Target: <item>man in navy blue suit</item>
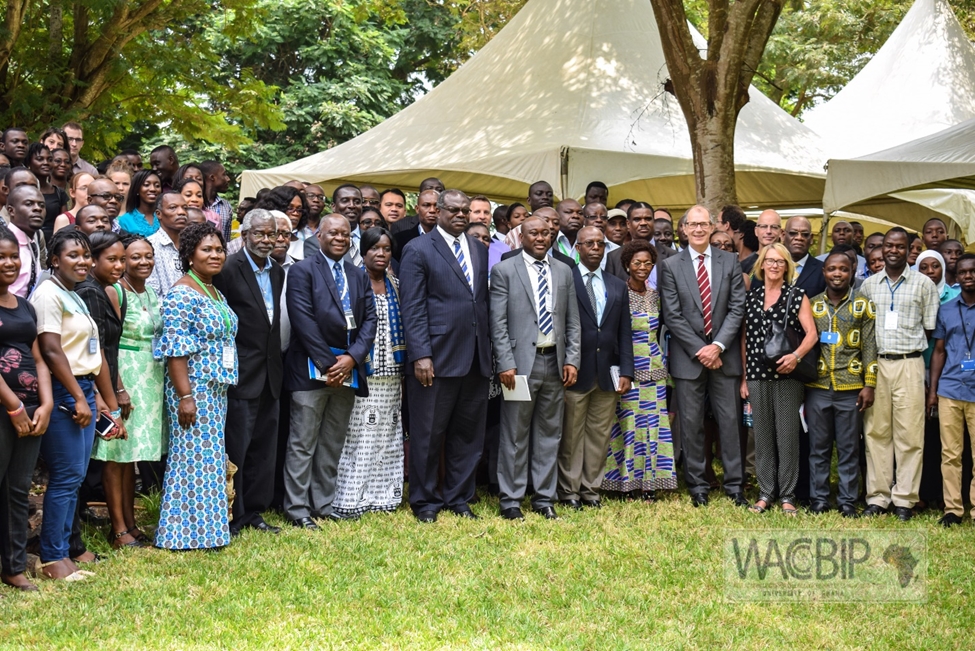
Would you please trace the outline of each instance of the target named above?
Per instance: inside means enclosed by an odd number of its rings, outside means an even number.
[[[410,416],[409,493],[412,511],[420,522],[434,522],[440,510],[447,509],[462,517],[475,518],[468,505],[474,494],[476,469],[483,449],[489,378],[492,371],[488,314],[488,251],[477,240],[465,234],[470,212],[469,198],[460,190],[447,190],[439,195],[437,227],[427,235],[408,242],[401,257],[401,306],[407,347],[406,388]],[[444,457],[444,476],[438,491],[438,474],[442,452]]]
[[[364,363],[376,333],[377,321],[371,284],[366,273],[345,259],[351,240],[351,223],[341,214],[331,214],[321,220],[318,237],[321,251],[293,265],[289,272],[286,300],[292,331],[285,367],[285,388],[291,391],[291,429],[285,461],[285,514],[294,526],[314,530],[319,529],[313,518],[335,518],[332,510],[338,465],[356,395],[368,396]]]
[[[626,282],[600,269],[605,251],[605,238],[602,230],[588,225],[578,232],[575,245],[580,257],[580,265],[572,267],[581,326],[581,362],[576,383],[566,390],[563,426],[558,455],[558,496],[560,501],[571,508],[600,507],[598,490],[605,470],[607,451],[618,398],[629,390],[634,372],[630,309]],[[618,367],[619,387],[615,384],[610,371],[613,366]]]

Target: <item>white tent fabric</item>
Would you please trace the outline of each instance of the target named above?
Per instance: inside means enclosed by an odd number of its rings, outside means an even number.
[[[830,160],[823,207],[826,212],[842,209],[883,218],[919,229],[925,220],[933,216],[947,215],[959,224],[969,241],[975,241],[975,206],[972,199],[975,188],[975,118],[958,125],[889,149],[850,160],[842,159]]]
[[[821,135],[829,158],[855,158],[883,150],[923,136],[932,134],[975,117],[975,51],[946,0],[917,0],[884,45],[856,77],[829,101],[808,111],[804,118],[805,124]]]
[[[695,203],[694,177],[686,122],[675,98],[663,90],[667,75],[658,29],[649,0],[530,0],[490,43],[450,77],[418,101],[367,132],[339,146],[272,169],[243,172],[242,196],[253,196],[259,188],[275,186],[292,179],[319,184],[328,191],[344,182],[413,189],[427,176],[438,176],[446,185],[502,201],[525,201],[528,185],[537,180],[549,180],[559,196],[581,197],[588,182],[599,179],[610,187],[611,201],[630,196],[677,209]],[[738,193],[740,204],[776,207],[820,205],[824,183],[824,154],[816,135],[753,88],[748,103],[739,116],[735,146]]]

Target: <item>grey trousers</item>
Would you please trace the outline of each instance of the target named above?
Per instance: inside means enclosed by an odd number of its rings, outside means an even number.
[[[813,388],[806,388],[805,416],[809,431],[810,455],[809,459],[810,499],[813,503],[828,503],[830,491],[829,483],[833,441],[836,445],[838,464],[838,506],[853,506],[858,497],[859,483],[859,448],[861,415],[857,407],[858,390],[837,391]]]
[[[308,517],[326,517],[331,515],[335,493],[338,464],[345,441],[355,398],[354,389],[347,387],[324,387],[310,391],[296,391],[291,394],[291,427],[284,467],[284,510],[287,517],[292,520]]]
[[[599,498],[598,490],[605,474],[607,455],[612,426],[615,420],[619,394],[601,390],[596,383],[585,393],[566,390],[562,435],[558,455],[558,497],[563,500],[578,499],[595,500]]]
[[[532,507],[539,508],[554,505],[557,487],[557,458],[562,425],[564,390],[557,355],[536,354],[532,371],[527,380],[532,400],[524,402],[505,401],[502,405],[498,468],[501,510],[519,506],[525,494],[529,475],[529,462],[535,494],[532,498]]]
[[[705,370],[694,380],[674,378],[681,432],[681,443],[687,488],[690,494],[706,494],[710,487],[705,475],[706,458],[704,444],[705,392],[709,395],[712,412],[718,425],[724,476],[723,490],[728,494],[733,494],[741,491],[743,478],[738,422],[740,411],[739,376],[726,376],[720,371]]]

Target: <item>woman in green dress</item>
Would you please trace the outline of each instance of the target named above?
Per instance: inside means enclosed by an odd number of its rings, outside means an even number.
[[[162,320],[158,298],[146,281],[154,267],[153,246],[142,236],[132,236],[125,239],[125,271],[119,283],[108,289],[109,297],[126,305],[118,356],[118,400],[128,431],[128,439],[96,440],[93,458],[108,462],[106,469],[111,466],[118,468],[119,482],[111,482],[114,494],[105,496],[110,505],[115,504],[120,512],[117,517],[124,525],[127,536],[117,539],[118,545],[149,542],[136,525],[134,511],[135,487],[135,462],[160,460],[164,447],[163,406],[163,364],[153,357],[153,344],[162,331]]]

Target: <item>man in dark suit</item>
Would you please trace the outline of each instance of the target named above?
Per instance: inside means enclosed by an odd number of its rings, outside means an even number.
[[[572,268],[546,255],[553,242],[549,223],[535,214],[523,222],[521,232],[524,249],[522,255],[501,261],[492,269],[490,314],[492,339],[501,383],[512,391],[516,386],[516,375],[525,376],[531,399],[523,401],[506,400],[502,403],[498,471],[501,517],[511,520],[523,519],[520,504],[525,495],[530,475],[533,484],[532,509],[547,519],[557,519],[554,505],[557,495],[557,458],[562,426],[565,387],[571,387],[576,381],[580,358],[581,331]]]
[[[669,366],[674,382],[681,429],[686,483],[695,507],[708,504],[709,483],[705,475],[704,418],[707,394],[714,417],[718,424],[724,473],[724,489],[737,505],[748,506],[742,490],[742,469],[737,410],[742,364],[739,334],[744,312],[745,290],[739,262],[734,255],[710,246],[709,239],[715,222],[704,206],[694,206],[687,212],[685,229],[689,246],[661,264],[659,279],[662,320],[670,331]]]
[[[318,235],[321,251],[293,265],[288,273],[287,307],[292,333],[285,364],[285,386],[291,393],[291,428],[285,464],[285,515],[296,526],[308,529],[319,529],[312,517],[334,517],[332,510],[338,465],[356,395],[368,396],[364,361],[370,350],[376,333],[377,321],[371,284],[365,272],[347,260],[351,236],[350,222],[342,214],[332,214],[322,218]]]
[[[232,534],[246,527],[276,533],[280,530],[265,523],[261,514],[270,507],[273,496],[280,392],[283,378],[283,362],[279,353],[281,345],[281,316],[279,307],[284,283],[284,270],[269,258],[276,239],[276,221],[268,211],[259,209],[248,212],[241,226],[244,248],[228,258],[222,272],[214,278],[214,284],[225,296],[230,307],[246,327],[239,329],[235,339],[239,362],[239,377],[237,385],[229,387],[226,431],[226,449],[228,457],[238,468],[234,481],[236,496],[233,507]]]
[[[402,253],[406,245],[414,239],[430,232],[436,227],[439,213],[437,202],[439,194],[434,190],[425,190],[419,194],[417,202],[417,226],[396,232],[392,235],[396,243],[394,258],[398,261],[402,259]]]
[[[470,210],[469,198],[460,190],[447,190],[438,196],[438,225],[430,234],[413,239],[406,247],[401,259],[401,307],[407,347],[406,386],[410,419],[409,490],[411,509],[420,522],[434,522],[440,510],[447,509],[462,517],[475,518],[467,503],[474,497],[475,475],[483,447],[488,395],[488,379],[492,371],[488,313],[488,249],[465,232]],[[441,452],[444,456],[444,475],[438,491]]]
[[[608,446],[618,398],[629,390],[634,371],[629,302],[626,283],[602,271],[600,266],[605,250],[605,238],[601,230],[593,226],[587,226],[578,232],[576,246],[581,260],[573,274],[581,325],[581,359],[577,382],[565,391],[565,409],[558,455],[558,496],[561,502],[576,510],[584,506],[600,508],[599,491],[605,469]],[[613,366],[618,367],[619,387],[615,385],[611,372]]]
[[[627,226],[632,240],[643,239],[654,245],[657,253],[657,267],[670,257],[676,255],[676,251],[670,247],[654,240],[654,208],[645,202],[633,202],[627,210]],[[622,247],[608,253],[605,269],[608,273],[626,281],[629,276],[621,262]],[[656,267],[651,274],[649,283],[656,288],[658,280],[657,269]]]
[[[542,207],[535,211],[532,216],[536,216],[545,220],[549,223],[550,228],[557,234],[560,220],[560,216],[554,208],[548,207]],[[575,260],[559,251],[557,247],[553,246],[548,253],[555,259],[567,265],[571,268],[576,266]],[[502,254],[501,259],[502,261],[519,255],[523,252],[524,248],[517,248]]]
[[[420,216],[415,214],[409,215],[390,224],[391,233],[395,236],[402,231],[416,230],[420,223]],[[421,182],[418,192],[422,193],[428,190],[434,190],[438,195],[444,191],[444,185],[438,178],[430,177]]]
[[[809,254],[809,250],[812,243],[812,226],[806,217],[796,216],[787,220],[786,225],[784,243],[789,251],[796,266],[796,275],[792,280],[794,285],[803,289],[808,297],[814,297],[826,291],[826,283],[823,271],[823,262]]]

